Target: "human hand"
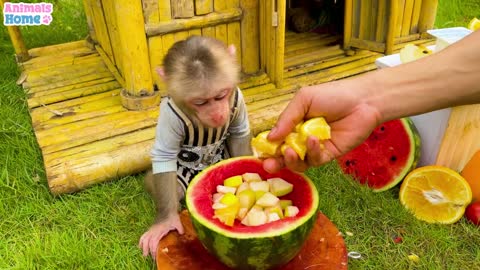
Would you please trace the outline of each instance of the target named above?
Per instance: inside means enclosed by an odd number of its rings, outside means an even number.
[[[381,118],[378,110],[365,102],[363,96],[367,91],[360,91],[361,85],[352,85],[346,80],[301,88],[281,114],[275,126],[268,135],[268,139],[272,141],[282,141],[294,128],[301,121],[315,117],[324,116],[331,128],[331,139],[323,142],[324,147],[320,146],[319,140],[310,135],[307,140],[307,153],[303,162],[293,149],[287,149],[283,157],[265,159],[263,163],[264,169],[270,172],[276,172],[285,166],[296,171],[304,171],[309,167],[324,164],[348,152],[365,140],[376,126],[380,124]]]
[[[140,239],[138,244],[139,248],[141,248],[143,252],[143,256],[151,255],[153,259],[155,259],[159,242],[168,232],[173,230],[177,230],[179,234],[184,234],[184,229],[179,217],[178,213],[175,213],[171,215],[163,222],[156,223],[150,227],[148,231],[143,234]]]

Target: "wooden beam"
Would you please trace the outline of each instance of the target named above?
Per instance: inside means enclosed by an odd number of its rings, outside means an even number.
[[[435,21],[438,5],[438,0],[423,0],[421,10],[420,17],[418,25],[418,29],[419,33],[422,33],[427,31],[428,30],[433,29]]]
[[[216,25],[223,24],[240,20],[242,16],[242,10],[239,8],[234,8],[219,12],[213,12],[207,15],[203,16],[198,16],[188,19],[180,19],[155,23],[149,23],[145,25],[146,33],[147,36],[164,35],[170,33],[189,30],[202,28]]]
[[[260,49],[259,28],[259,17],[258,13],[259,5],[259,1],[253,0],[241,0],[240,3],[241,8],[243,11],[243,17],[241,21],[241,42],[242,68],[244,73],[254,73],[260,70],[260,57],[259,53]]]
[[[176,1],[171,1],[172,12],[173,18],[190,18],[194,16],[194,9],[193,0],[174,0]]]
[[[392,54],[394,49],[394,40],[396,32],[397,27],[396,22],[397,24],[398,8],[398,0],[391,0],[390,3],[387,32],[385,46],[385,52],[388,56],[388,54]]]
[[[7,26],[7,28],[12,44],[14,48],[17,62],[23,62],[29,59],[30,59],[27,48],[24,42],[22,35],[18,26]],[[0,0],[0,3],[3,10],[5,0]]]

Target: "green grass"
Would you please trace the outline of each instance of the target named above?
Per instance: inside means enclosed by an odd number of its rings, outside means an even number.
[[[153,204],[143,190],[142,175],[126,177],[114,182],[97,185],[79,193],[54,197],[48,191],[42,159],[32,128],[24,92],[14,84],[19,74],[13,56],[13,52],[5,26],[0,29],[0,269],[144,269],[155,268],[151,258],[143,258],[137,246],[138,239],[153,219]],[[321,209],[344,234],[348,250],[360,252],[363,258],[349,261],[349,269],[480,269],[480,230],[463,219],[452,225],[432,225],[417,220],[400,205],[398,198],[398,187],[383,193],[375,193],[342,176],[334,163],[321,168],[309,170],[309,175],[316,181],[321,197]],[[22,32],[29,48],[83,39],[87,32],[81,1],[56,0],[54,10],[52,26],[32,27],[22,27]],[[464,1],[441,1],[438,13],[437,27],[465,25],[474,16],[480,17],[480,5],[476,0]],[[406,256],[413,253],[420,257],[419,263],[411,263]],[[403,242],[396,245],[391,239],[396,236],[402,236]]]

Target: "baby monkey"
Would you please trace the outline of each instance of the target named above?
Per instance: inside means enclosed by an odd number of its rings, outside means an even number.
[[[250,130],[247,111],[241,90],[236,86],[239,81],[239,69],[235,57],[235,47],[232,45],[228,47],[217,39],[199,36],[192,36],[185,40],[175,43],[169,50],[163,61],[163,69],[159,68],[156,70],[166,83],[168,95],[161,101],[155,141],[151,154],[152,168],[145,177],[145,188],[155,201],[156,213],[154,223],[140,238],[139,244],[144,256],[150,255],[155,259],[158,243],[169,231],[176,230],[182,235],[184,229],[179,218],[180,201],[183,197],[190,181],[196,174],[208,166],[228,157],[234,156],[251,155],[250,140]]]

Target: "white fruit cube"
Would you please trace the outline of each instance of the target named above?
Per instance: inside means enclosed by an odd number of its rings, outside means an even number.
[[[243,180],[241,175],[237,175],[237,176],[230,177],[224,180],[224,186],[231,187],[237,187],[243,183]]]
[[[249,209],[255,204],[256,199],[254,191],[248,189],[241,192],[237,195],[237,197],[239,201],[240,207],[246,208]]]
[[[283,210],[278,202],[276,205],[270,207],[266,207],[265,210],[268,216],[271,213],[275,213],[281,218],[283,218]]]
[[[262,179],[258,173],[244,173],[242,176],[243,180],[246,182],[255,182],[262,181]]]
[[[258,182],[250,182],[250,188],[254,191],[261,191],[268,192],[270,188],[269,183],[266,181],[260,181]]]
[[[231,193],[235,194],[236,190],[236,188],[234,187],[229,187],[221,185],[219,185],[216,187],[216,191],[219,193]]]
[[[237,219],[242,220],[244,219],[247,214],[249,210],[248,208],[240,208],[238,211],[237,215]]]
[[[252,209],[250,210],[242,221],[245,225],[252,226],[258,226],[267,223],[267,216],[263,210],[261,210],[261,208],[252,207]],[[244,221],[246,218],[246,222],[244,223]]]
[[[277,213],[269,213],[267,217],[267,222],[271,222],[276,221],[281,219]]]
[[[290,183],[281,178],[274,178],[266,180],[270,182],[270,186],[271,188],[270,192],[275,195],[280,197],[288,194],[293,191],[293,184]]]
[[[227,207],[228,206],[224,204],[219,202],[215,202],[212,206],[212,208],[216,210],[218,209],[222,209]]]
[[[299,211],[298,207],[294,206],[288,206],[285,208],[284,215],[286,217],[292,217],[296,216],[299,212]]]
[[[279,202],[279,198],[269,192],[266,192],[264,195],[259,198],[256,202],[257,205],[264,207],[270,207],[275,205]]]
[[[213,202],[216,203],[214,202],[219,202],[220,200],[224,195],[223,193],[217,193],[219,192],[215,193],[214,193],[212,197]]]
[[[244,182],[239,186],[237,188],[236,193],[237,195],[241,192],[245,190],[249,190],[250,188],[249,184],[248,182]]]
[[[292,206],[292,201],[290,200],[281,199],[279,202],[279,204],[282,209],[286,209],[287,206]]]

